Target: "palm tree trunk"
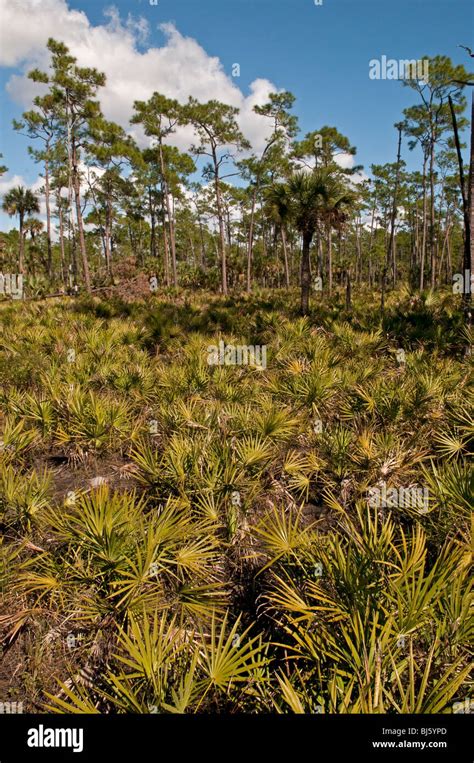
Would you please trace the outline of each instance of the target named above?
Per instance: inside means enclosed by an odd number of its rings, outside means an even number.
[[[23,212],[19,212],[19,256],[18,269],[20,274],[24,274],[24,216]]]
[[[288,256],[287,243],[286,236],[286,232],[284,227],[282,224],[281,229],[281,236],[283,249],[284,259],[285,278],[285,282],[286,288],[290,288],[290,278]]]

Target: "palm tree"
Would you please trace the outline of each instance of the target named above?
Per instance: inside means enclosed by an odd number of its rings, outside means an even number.
[[[25,235],[29,234],[33,243],[37,235],[43,231],[43,223],[38,218],[30,217],[26,222],[24,226]]]
[[[312,173],[301,171],[293,174],[286,185],[286,193],[288,194],[292,217],[296,228],[302,236],[301,285],[301,311],[303,315],[307,315],[309,308],[310,280],[310,249],[313,238],[316,232],[322,216],[328,194],[327,183],[327,172],[319,170]]]
[[[309,308],[310,280],[310,249],[315,233],[324,222],[331,232],[333,227],[340,228],[347,217],[344,210],[354,199],[354,194],[347,190],[336,175],[332,167],[327,168],[317,168],[312,172],[300,171],[293,174],[286,183],[275,185],[268,194],[271,213],[275,220],[278,216],[283,226],[290,218],[302,237],[301,284],[301,313],[307,315]],[[332,287],[332,258],[329,252],[329,286]]]
[[[25,217],[33,213],[39,213],[40,209],[38,199],[32,191],[21,186],[12,189],[5,195],[2,206],[3,210],[10,216],[18,215],[19,219],[19,258],[18,267],[21,274],[24,272],[24,225]]]
[[[284,184],[277,184],[269,187],[266,192],[267,210],[267,214],[276,224],[279,228],[282,242],[284,258],[285,278],[286,287],[289,288],[290,283],[286,231],[286,227],[291,215],[291,202],[288,187]]]
[[[34,276],[36,275],[35,260],[35,254],[39,252],[35,242],[36,236],[40,234],[43,230],[43,223],[37,218],[31,217],[26,220],[24,227],[25,238],[29,233],[31,241],[29,249],[30,259],[29,257],[28,268],[31,268],[32,274]],[[52,272],[48,266],[48,261],[46,261],[42,258],[43,266],[48,273]]]

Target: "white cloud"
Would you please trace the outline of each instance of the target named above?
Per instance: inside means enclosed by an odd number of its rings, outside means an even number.
[[[11,178],[5,177],[0,178],[0,197],[2,197],[7,193],[13,188],[17,186],[27,186],[22,176],[18,175],[13,175]]]
[[[21,74],[13,74],[7,85],[8,94],[23,108],[29,106],[38,86],[27,79],[27,73],[34,65],[46,69],[48,65],[48,54],[45,48],[49,35],[66,43],[81,65],[95,67],[107,75],[107,85],[99,94],[106,117],[117,122],[129,131],[133,100],[147,100],[155,90],[184,103],[190,94],[202,102],[215,98],[240,109],[239,123],[242,130],[257,151],[261,151],[270,129],[269,121],[253,113],[253,105],[266,102],[269,92],[278,90],[268,79],[255,79],[247,96],[238,87],[237,80],[225,71],[219,59],[209,55],[196,40],[184,36],[170,23],[160,26],[165,38],[161,47],[144,47],[150,31],[146,19],[130,16],[123,22],[115,8],[108,10],[103,24],[93,26],[84,12],[69,9],[66,0],[0,0],[0,16],[3,30],[0,48],[0,65],[21,68]],[[176,144],[183,149],[189,147],[193,136],[188,128],[176,136]],[[134,136],[142,137],[139,129],[134,129]]]

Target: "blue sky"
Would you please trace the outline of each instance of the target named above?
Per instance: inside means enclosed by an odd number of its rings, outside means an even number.
[[[145,42],[137,32],[133,44],[140,57],[150,48],[160,48],[170,43],[159,25],[171,22],[181,36],[169,55],[183,56],[181,87],[186,87],[186,68],[198,66],[181,38],[193,38],[208,57],[218,57],[223,69],[219,82],[227,75],[246,99],[255,80],[267,80],[277,87],[291,90],[297,98],[295,108],[303,133],[326,124],[334,125],[357,146],[356,160],[369,172],[370,164],[394,161],[396,150],[396,133],[392,125],[401,117],[403,109],[415,102],[415,94],[398,81],[372,80],[368,78],[369,60],[383,56],[402,59],[441,54],[450,56],[454,62],[469,65],[472,61],[458,44],[470,45],[474,18],[474,4],[469,0],[326,0],[318,7],[313,0],[159,0],[158,6],[151,6],[148,0],[117,0],[113,3],[124,25],[129,14],[137,18],[141,16],[147,20],[150,32]],[[12,117],[19,117],[28,101],[28,92],[20,77],[36,60],[43,33],[62,39],[77,39],[79,45],[96,28],[112,23],[103,13],[112,4],[89,0],[33,0],[26,4],[19,0],[0,0],[0,21],[5,21],[1,42],[16,46],[13,52],[0,58],[0,77],[2,117],[0,148],[10,172],[2,179],[4,187],[15,175],[32,184],[38,178],[38,169],[27,156],[27,138],[13,134],[10,127]],[[36,11],[39,27],[37,35],[25,28],[25,5],[29,7],[30,21],[34,24]],[[86,14],[89,26],[78,31],[73,10]],[[411,169],[419,166],[419,156],[409,154],[405,145],[404,157]],[[233,63],[240,63],[241,76],[232,80],[231,72]],[[146,70],[150,89],[156,89],[153,72]],[[129,89],[130,103],[136,96],[137,84],[132,82]],[[172,79],[173,75],[171,58],[162,60]],[[121,72],[120,81],[122,103],[127,93]],[[20,75],[18,83],[5,90],[13,75]],[[91,66],[101,62],[101,52],[97,50]],[[109,60],[108,79],[113,80],[114,65]],[[134,68],[134,58],[130,52],[130,69]],[[117,114],[123,114],[123,107],[115,106]],[[190,83],[196,81],[189,72]]]

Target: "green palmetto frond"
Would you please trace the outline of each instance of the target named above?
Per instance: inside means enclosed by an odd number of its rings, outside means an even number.
[[[53,610],[65,611],[72,586],[67,574],[68,570],[67,562],[53,554],[45,551],[39,555],[28,558],[20,563],[18,578],[14,584],[13,589],[19,593],[33,596],[36,606],[48,606]]]
[[[302,523],[302,516],[301,511],[297,512],[291,510],[279,509],[274,506],[258,525],[253,528],[252,532],[261,545],[261,554],[268,560],[261,571],[266,569],[282,559],[291,562],[299,562],[299,554],[308,552],[313,541],[310,526],[304,527]]]
[[[436,434],[433,439],[435,440],[437,450],[441,456],[441,457],[449,459],[455,458],[463,453],[467,451],[468,442],[468,438],[460,436],[455,432],[444,433]]]
[[[26,456],[38,440],[38,433],[33,429],[27,428],[25,420],[14,421],[13,417],[6,417],[3,426],[3,430],[0,441],[0,458],[4,461],[9,461]]]
[[[118,641],[118,651],[115,656],[119,664],[128,669],[124,676],[110,674],[110,680],[115,689],[120,691],[120,684],[124,677],[128,675],[133,679],[135,693],[139,692],[141,688],[145,689],[155,704],[161,704],[166,696],[173,664],[185,648],[187,636],[176,624],[174,620],[156,614],[151,621],[146,617],[140,618],[131,617],[128,631],[120,630]]]
[[[159,483],[162,473],[161,460],[160,456],[150,443],[144,440],[139,440],[135,445],[130,454],[132,460],[138,468],[137,478],[141,482],[147,485],[152,486]]]
[[[307,373],[296,375],[288,375],[278,386],[275,390],[277,393],[297,402],[301,405],[308,406],[316,405],[319,406],[328,401],[339,387],[339,381],[336,373],[331,369],[321,370],[317,368],[310,368]]]
[[[470,518],[472,509],[472,498],[474,491],[474,474],[469,465],[453,461],[438,467],[432,462],[429,469],[423,468],[423,476],[434,500],[442,510],[448,511],[453,519],[466,521]]]
[[[264,438],[269,438],[273,440],[287,440],[294,436],[297,431],[299,420],[291,415],[290,410],[277,407],[273,402],[268,401],[261,410],[254,416],[252,428],[259,435]]]
[[[32,669],[14,671],[10,683],[34,704],[44,699],[55,712],[182,713],[218,712],[349,713],[450,712],[452,702],[469,694],[469,643],[473,640],[471,521],[473,485],[470,357],[461,355],[459,312],[449,294],[428,308],[413,294],[414,310],[396,288],[387,292],[382,330],[378,296],[353,289],[350,324],[337,285],[330,301],[322,293],[311,318],[293,318],[296,288],[283,295],[255,289],[251,296],[235,294],[225,299],[196,291],[192,307],[178,294],[125,306],[94,297],[0,306],[5,325],[0,345],[1,404],[0,551],[1,626],[8,649],[14,643]],[[242,367],[208,367],[207,346],[224,336],[228,342],[266,343],[272,360],[264,372]],[[384,483],[390,488],[421,487],[429,492],[429,510],[372,505],[370,490]],[[308,202],[316,226],[342,223],[340,197],[317,192]],[[55,652],[48,636],[67,632],[86,633],[79,650]],[[99,472],[114,486],[89,490]],[[141,329],[151,308],[157,317],[147,334]],[[50,690],[52,665],[60,677],[60,691]],[[395,361],[394,350],[404,346],[405,363]],[[37,465],[54,464],[46,477]],[[423,312],[420,327],[411,320]]]
[[[226,590],[225,585],[219,581],[215,582],[205,582],[200,585],[192,581],[179,584],[172,589],[171,594],[171,607],[180,614],[180,621],[184,622],[188,617],[193,621],[205,622],[214,616],[223,613],[228,602],[230,592]]]
[[[200,659],[199,663],[204,675],[201,684],[203,691],[199,704],[203,702],[208,692],[212,689],[223,692],[230,693],[236,684],[247,684],[262,680],[260,671],[267,663],[261,636],[250,636],[251,627],[241,631],[240,618],[229,629],[226,615],[220,623],[213,617],[209,636],[201,631]]]
[[[78,682],[73,683],[74,688],[59,680],[57,681],[60,688],[60,693],[68,699],[65,699],[61,696],[53,695],[47,691],[44,695],[48,698],[49,702],[44,704],[44,709],[49,712],[59,714],[98,714],[96,704],[90,696],[88,690]]]
[[[274,455],[274,447],[270,440],[260,435],[248,435],[239,440],[236,446],[236,453],[237,457],[244,467],[251,469],[255,469],[260,470],[267,465]]]
[[[66,420],[62,420],[61,411],[64,404],[60,404],[58,412],[60,417],[58,425],[54,434],[56,440],[59,444],[74,443],[99,449],[103,449],[119,442],[131,434],[132,429],[128,405],[105,397],[100,397],[91,391],[86,394],[77,389],[71,395],[67,403],[67,409]]]
[[[282,700],[290,709],[292,713],[299,714],[311,713],[315,709],[313,704],[309,701],[305,692],[300,687],[299,691],[293,686],[289,678],[281,671],[276,676],[281,692],[281,699],[274,699],[275,710],[279,713],[283,713]],[[303,682],[298,671],[295,671],[299,678],[302,686]]]
[[[53,406],[51,400],[44,397],[37,397],[31,394],[25,394],[19,402],[14,402],[12,407],[15,412],[23,417],[29,423],[35,427],[43,437],[51,433],[55,419]]]
[[[387,347],[387,341],[383,334],[382,330],[378,329],[372,332],[356,331],[349,323],[345,322],[341,324],[337,323],[333,324],[332,329],[338,343],[346,352],[352,354],[357,353],[369,355],[377,351],[381,351]]]
[[[49,520],[61,540],[80,550],[82,555],[95,558],[100,565],[108,566],[116,564],[131,540],[131,531],[141,514],[146,502],[144,498],[137,499],[134,493],[122,493],[111,490],[106,483],[89,493],[76,493],[74,507],[68,511],[56,510],[50,513]]]
[[[288,488],[296,493],[299,499],[305,498],[307,501],[312,482],[324,463],[314,452],[310,451],[304,454],[296,450],[290,450],[286,456],[283,466],[284,473],[288,475]]]
[[[395,686],[398,691],[398,697],[394,690],[385,689],[385,693],[398,713],[410,714],[420,713],[425,714],[433,714],[442,712],[447,710],[451,702],[471,672],[472,668],[471,664],[465,665],[462,657],[456,660],[446,668],[439,679],[433,679],[438,646],[436,638],[428,652],[424,664],[420,665],[414,652],[411,639],[409,653],[406,659],[396,664],[392,655],[391,659]]]
[[[51,476],[46,470],[40,474],[35,471],[27,474],[21,474],[11,464],[3,467],[0,476],[0,515],[5,524],[22,529],[26,531],[30,529],[33,523],[39,521],[42,513],[50,504]]]

